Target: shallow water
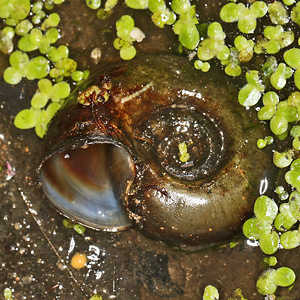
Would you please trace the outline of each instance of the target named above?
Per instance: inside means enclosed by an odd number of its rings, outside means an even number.
[[[174,250],[159,242],[152,241],[135,229],[130,229],[121,233],[98,232],[87,229],[84,235],[80,235],[73,230],[65,228],[62,223],[63,217],[50,207],[37,183],[36,169],[40,154],[40,140],[31,130],[21,131],[14,127],[13,119],[18,111],[29,106],[31,96],[37,84],[25,81],[13,88],[0,80],[0,165],[3,169],[0,173],[0,293],[7,287],[12,288],[15,299],[87,299],[97,292],[105,299],[201,299],[204,287],[208,284],[213,284],[220,290],[220,300],[231,298],[240,299],[235,291],[240,288],[245,299],[265,299],[256,292],[255,283],[263,268],[261,262],[264,256],[258,247],[249,244],[242,236],[237,239],[238,245],[231,249],[229,243],[222,246],[193,253],[188,253]],[[90,10],[79,0],[69,0],[60,6],[62,42],[70,47],[70,56],[80,62],[80,69],[88,68],[92,69],[118,59],[118,52],[113,49],[111,42],[114,37],[114,29],[112,23],[127,11],[125,5],[120,5],[107,23],[98,20],[94,12]],[[137,47],[139,53],[175,52],[177,47],[176,38],[167,30],[157,30],[149,20],[149,14],[136,10],[133,14],[139,27],[150,37]],[[287,251],[279,251],[275,254],[279,262],[277,267],[286,266],[293,268],[297,277],[294,288],[290,291],[286,288],[279,288],[276,295],[291,299],[298,299],[300,295],[300,278],[299,249]],[[220,1],[202,1],[198,8],[203,16],[203,21],[213,19],[220,5]],[[71,269],[70,259],[78,251],[85,252],[88,256],[88,267],[81,270]],[[99,46],[103,55],[97,64],[90,56],[91,50]],[[7,57],[0,54],[1,74],[7,63]]]

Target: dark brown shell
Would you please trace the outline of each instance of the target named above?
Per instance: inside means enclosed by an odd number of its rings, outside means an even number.
[[[116,164],[110,166],[113,189],[127,214],[134,224],[150,237],[181,247],[201,247],[226,240],[240,231],[243,222],[251,213],[255,199],[262,193],[267,193],[273,190],[269,178],[274,176],[275,172],[270,155],[266,150],[260,150],[255,147],[257,139],[265,137],[268,133],[264,125],[255,118],[256,114],[240,106],[237,101],[238,87],[218,70],[210,70],[207,74],[195,70],[185,58],[174,56],[156,56],[138,59],[113,65],[103,69],[91,79],[80,86],[71,96],[52,121],[45,140],[45,148],[46,154],[42,160],[41,169],[44,162],[57,153],[91,144],[108,143],[122,148],[129,154],[132,163],[126,163],[116,169]],[[78,104],[78,92],[83,92],[91,85],[97,86],[103,91],[104,82],[111,83],[108,102],[95,93],[87,99],[86,105]],[[187,143],[190,159],[187,163],[179,161],[178,145],[181,141]],[[114,162],[119,156],[119,150],[109,150]],[[72,216],[72,212],[63,211],[67,215]],[[52,199],[56,207],[60,206]],[[88,226],[97,227],[97,223]]]

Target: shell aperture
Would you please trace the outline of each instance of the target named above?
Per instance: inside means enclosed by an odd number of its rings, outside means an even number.
[[[45,154],[40,169],[45,194],[54,205],[67,216],[91,227],[101,229],[125,229],[133,223],[148,236],[182,248],[196,249],[229,239],[240,230],[244,219],[251,214],[254,202],[259,193],[260,179],[273,177],[275,173],[270,154],[266,149],[260,150],[253,146],[259,138],[269,135],[265,126],[256,119],[255,114],[239,106],[236,98],[238,86],[214,69],[207,74],[197,72],[185,59],[177,56],[146,56],[129,62],[116,63],[100,70],[98,74],[81,85],[71,96],[52,121],[45,140]],[[71,183],[73,195],[79,189],[91,191],[91,185],[79,180],[84,169],[93,169],[93,178],[101,178],[100,186],[109,181],[109,188],[104,191],[99,188],[93,200],[84,196],[87,192],[82,192],[80,197],[64,199],[64,181],[76,177]],[[76,157],[72,152],[79,147],[78,156],[71,164],[74,168],[70,175],[70,168],[64,166],[65,156]],[[86,101],[78,104],[78,97],[92,86],[98,86],[89,93],[85,93]],[[99,155],[103,163],[91,163]],[[112,203],[113,210],[106,209],[108,201]],[[81,157],[88,156],[89,160],[85,162]],[[273,190],[269,183],[267,192]],[[101,215],[112,217],[110,221]],[[97,151],[106,151],[105,156]],[[57,174],[62,171],[61,178]]]

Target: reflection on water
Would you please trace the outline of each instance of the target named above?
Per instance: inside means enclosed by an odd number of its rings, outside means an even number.
[[[238,237],[236,246],[231,249],[229,244],[195,253],[186,253],[174,250],[161,243],[150,240],[134,229],[121,233],[97,232],[88,229],[83,235],[63,226],[61,217],[50,207],[38,186],[35,169],[37,165],[40,141],[31,131],[22,132],[13,127],[12,119],[20,109],[27,108],[36,85],[24,81],[13,89],[1,81],[0,86],[0,160],[1,164],[0,181],[1,206],[0,215],[0,254],[0,292],[10,286],[16,299],[87,299],[95,293],[101,293],[104,299],[201,299],[204,287],[208,284],[214,284],[220,291],[220,299],[240,299],[235,291],[240,288],[245,299],[264,299],[256,291],[255,282],[262,270],[261,262],[264,256],[255,243],[245,241],[243,237]],[[65,3],[59,10],[61,17],[61,42],[68,44],[70,49],[70,56],[80,62],[81,69],[97,67],[89,54],[96,47],[100,48],[102,55],[98,65],[116,60],[118,53],[112,46],[115,21],[128,10],[122,4],[105,24],[97,19],[94,12],[86,8],[84,1],[72,0]],[[130,11],[139,27],[145,32],[146,38],[142,44],[137,45],[138,53],[175,52],[177,48],[177,41],[170,30],[157,30],[149,21],[149,14],[139,11]],[[279,262],[278,266],[287,266],[293,268],[298,278],[300,277],[299,253],[297,249],[289,251],[279,251],[275,254]],[[202,1],[196,5],[204,21],[213,20],[222,3],[218,1]],[[88,259],[87,267],[76,271],[70,267],[70,259],[77,252],[86,252]],[[290,293],[287,289],[278,289],[278,295],[298,299],[300,294],[299,278]],[[0,55],[1,73],[7,64],[7,58]],[[266,188],[266,180],[261,180],[261,192]],[[12,170],[15,174],[9,181],[6,177]]]

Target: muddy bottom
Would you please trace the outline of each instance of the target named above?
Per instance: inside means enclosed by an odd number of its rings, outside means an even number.
[[[63,226],[63,218],[48,203],[38,184],[36,169],[38,163],[41,140],[35,135],[34,130],[20,131],[13,126],[13,119],[20,110],[30,106],[30,100],[36,88],[36,83],[23,80],[21,84],[12,87],[0,80],[0,165],[2,169],[0,175],[0,294],[7,287],[11,288],[15,299],[88,299],[95,293],[101,294],[104,300],[109,299],[133,300],[138,299],[181,299],[201,299],[204,287],[210,283],[219,289],[221,300],[234,299],[242,299],[241,294],[247,299],[265,299],[255,291],[256,280],[263,270],[262,260],[264,256],[258,247],[250,244],[241,236],[236,238],[237,245],[231,249],[229,242],[221,246],[192,253],[175,250],[160,242],[152,241],[134,228],[121,233],[99,232],[87,229],[83,235]],[[62,38],[58,43],[67,44],[70,49],[70,57],[78,61],[80,65],[78,69],[93,69],[105,63],[118,60],[120,55],[112,46],[112,41],[115,37],[114,24],[121,15],[128,12],[135,18],[138,27],[142,28],[149,38],[137,45],[138,55],[161,52],[176,52],[178,44],[170,29],[158,31],[150,21],[150,16],[147,12],[127,10],[125,5],[120,5],[107,23],[96,19],[96,13],[85,6],[84,1],[70,0],[60,6],[59,11],[61,18],[61,32]],[[290,267],[295,271],[297,278],[294,286],[290,291],[286,288],[278,288],[276,295],[297,300],[300,296],[300,256],[299,249],[287,251],[280,250],[275,254],[279,262],[277,267],[284,266]],[[221,4],[218,2],[202,1],[203,21],[213,19]],[[88,257],[88,266],[80,270],[73,269],[70,265],[70,260],[76,252],[85,252]],[[99,47],[102,54],[100,61],[95,61],[90,54],[95,47]],[[8,63],[6,57],[0,53],[0,62],[1,74]]]

